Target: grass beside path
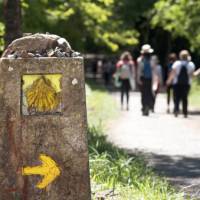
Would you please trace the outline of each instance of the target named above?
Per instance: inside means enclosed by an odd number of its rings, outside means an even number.
[[[191,90],[190,95],[190,100],[191,104],[193,107],[198,108],[200,109],[200,78],[195,78],[193,81]]]
[[[87,101],[88,118],[89,126],[92,127],[97,127],[99,126],[106,127],[107,121],[112,119],[116,117],[119,113],[116,103],[113,100],[112,96],[107,94],[106,90],[103,87],[90,83],[90,87],[89,85],[86,85]]]
[[[92,84],[92,87],[86,86],[87,92],[88,121],[89,125],[88,129],[90,160],[90,170],[92,187],[93,199],[94,200],[98,199],[96,195],[104,196],[106,200],[178,200],[183,200],[183,193],[178,193],[162,178],[156,175],[146,164],[142,156],[131,155],[107,142],[104,134],[106,126],[111,119],[117,117],[119,113],[117,106],[112,98],[103,88],[99,88]]]

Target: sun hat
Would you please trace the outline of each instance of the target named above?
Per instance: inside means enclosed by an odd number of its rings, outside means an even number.
[[[154,51],[149,44],[144,44],[141,49],[141,53],[143,54],[148,53],[150,54],[154,52]]]

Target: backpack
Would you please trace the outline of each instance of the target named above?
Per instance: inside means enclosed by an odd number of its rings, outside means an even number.
[[[144,67],[143,70],[143,77],[146,78],[150,78],[151,80],[152,76],[152,70],[150,60],[144,59],[143,62]]]
[[[182,65],[180,71],[179,76],[178,74],[178,79],[177,84],[182,85],[188,85],[189,83],[189,77],[187,67],[187,65]]]
[[[122,64],[122,65],[120,69],[120,78],[125,79],[129,79],[131,71],[131,68],[129,64]]]

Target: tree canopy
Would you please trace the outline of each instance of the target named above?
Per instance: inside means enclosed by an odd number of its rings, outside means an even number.
[[[148,0],[144,1],[138,0],[70,0],[21,0],[22,16],[22,31],[26,33],[47,32],[57,34],[66,38],[72,44],[73,48],[83,52],[91,52],[95,53],[108,52],[114,52],[121,51],[125,49],[132,49],[139,44],[150,43],[159,51],[163,51],[160,43],[167,43],[168,36],[175,38],[184,38],[185,41],[190,44],[191,50],[199,49],[200,43],[200,27],[198,26],[200,21],[198,14],[200,10],[200,2],[197,0]],[[4,25],[2,5],[2,0],[0,0],[0,50],[2,50],[4,30]],[[162,52],[164,58],[165,52]],[[158,37],[160,41],[158,45]]]
[[[0,51],[3,51],[4,45],[4,39],[3,39],[5,31],[5,27],[3,23],[1,21],[0,23]]]
[[[57,34],[67,38],[73,45],[73,47],[82,51],[86,51],[97,52],[102,50],[105,51],[115,52],[124,47],[131,47],[137,45],[139,41],[140,32],[137,28],[138,24],[142,25],[141,18],[145,16],[146,11],[152,7],[155,0],[148,0],[144,3],[139,0],[132,1],[128,0],[120,1],[122,0],[68,0],[70,1],[62,0],[21,0],[23,24],[23,32],[29,32],[33,33],[38,32],[49,32]],[[3,28],[2,23],[1,27]]]
[[[199,16],[200,10],[200,1],[196,0],[159,0],[155,5],[155,11],[154,16],[152,20],[152,24],[155,28],[155,26],[159,26],[168,31],[172,34],[173,37],[182,37],[186,38],[189,42],[192,50],[198,50],[200,45],[200,20]]]

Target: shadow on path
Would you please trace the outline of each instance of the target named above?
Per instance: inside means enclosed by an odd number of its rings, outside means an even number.
[[[189,114],[192,115],[200,115],[200,110],[195,110],[197,111],[190,111]]]
[[[161,175],[163,175],[174,185],[179,189],[191,195],[191,197],[196,198],[200,198],[200,158],[190,157],[176,156],[158,155],[154,154],[150,154],[149,158],[150,164],[156,172],[157,172]]]
[[[176,157],[172,157],[164,155],[160,155],[152,154],[150,156],[151,163],[149,164],[152,165],[156,171],[158,171],[162,172],[162,174],[170,179],[177,179],[181,178],[178,184],[183,185],[188,185],[188,179],[196,179],[200,178],[200,158],[182,157],[178,156]]]
[[[180,190],[185,192],[193,197],[200,199],[200,157],[193,157],[175,156],[163,155],[151,153],[145,153],[140,151],[140,152],[136,153],[141,155],[146,158],[145,159],[148,165],[148,166],[152,167],[155,172],[167,178],[168,181],[173,185]],[[131,153],[135,154],[133,150],[128,150],[129,153]]]

